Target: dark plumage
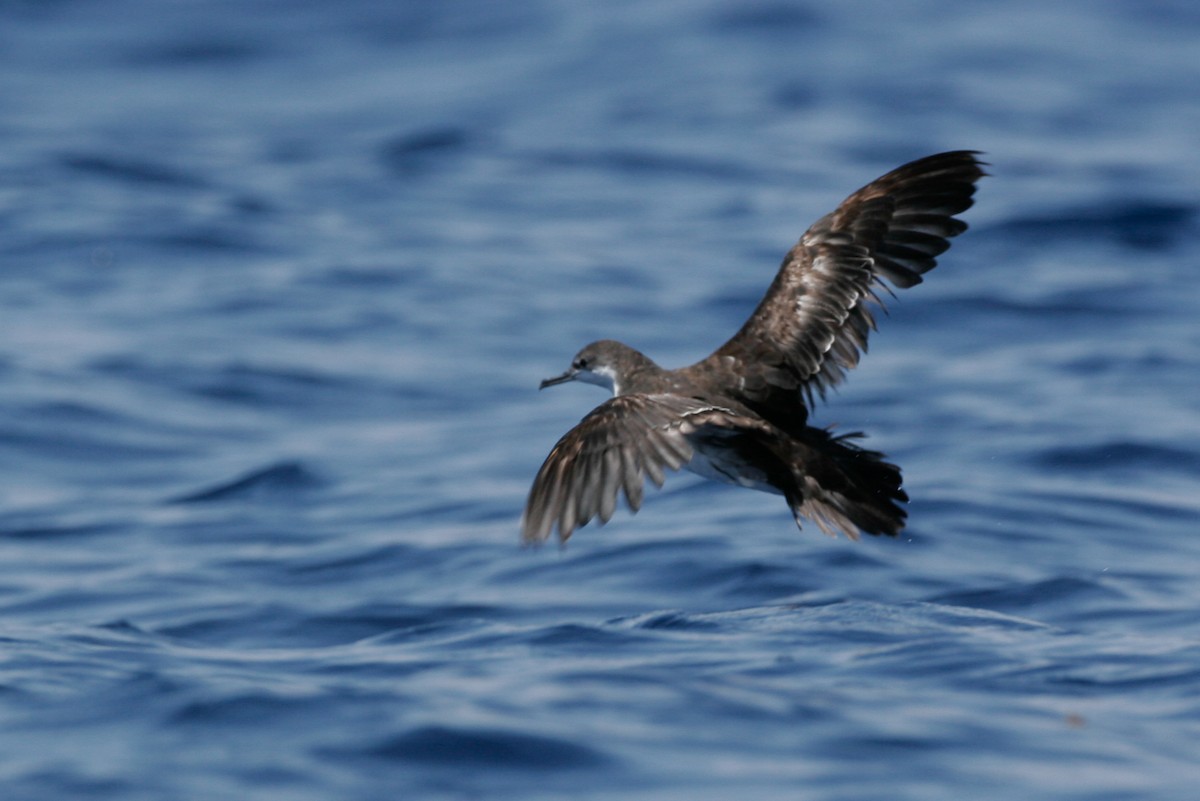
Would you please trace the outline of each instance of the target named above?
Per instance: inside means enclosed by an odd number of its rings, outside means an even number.
[[[828,534],[898,534],[906,519],[900,469],[851,441],[861,434],[838,435],[807,425],[808,409],[855,366],[875,325],[869,304],[882,305],[877,290],[915,286],[967,224],[953,217],[971,206],[976,183],[985,173],[975,151],[954,151],[913,161],[868,184],[810,227],[785,258],[766,295],[740,330],[709,357],[689,367],[667,371],[634,349],[613,340],[600,340],[581,350],[566,373],[542,383],[542,387],[577,379],[610,387],[614,394],[559,440],[537,474],[524,511],[523,536],[526,542],[543,542],[557,526],[560,541],[594,518],[608,521],[622,492],[633,512],[640,507],[645,476],[661,487],[667,470],[687,469],[713,479],[784,495],[798,524],[806,516]]]

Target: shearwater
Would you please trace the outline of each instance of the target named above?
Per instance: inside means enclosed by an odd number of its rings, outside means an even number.
[[[808,426],[808,409],[856,365],[875,324],[870,305],[882,306],[878,291],[914,287],[967,225],[954,217],[972,206],[976,182],[986,174],[976,151],[953,151],[915,160],[869,183],[811,226],[786,256],[762,301],[737,333],[707,358],[683,369],[666,370],[635,349],[611,339],[585,345],[564,374],[541,382],[541,388],[576,380],[607,387],[613,394],[558,441],[536,475],[524,510],[523,537],[528,544],[545,541],[557,525],[560,542],[595,518],[607,523],[622,492],[632,512],[640,508],[646,476],[661,488],[667,470],[685,469],[711,479],[783,495],[798,526],[806,517],[829,535],[897,535],[907,520],[900,469],[879,453],[857,445],[858,432],[836,435],[830,429]]]

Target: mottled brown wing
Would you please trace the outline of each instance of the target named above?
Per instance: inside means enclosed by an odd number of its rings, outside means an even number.
[[[840,382],[867,348],[868,335],[875,325],[868,302],[882,305],[875,290],[890,291],[881,278],[902,289],[920,283],[922,274],[936,266],[936,257],[949,248],[949,239],[965,231],[967,224],[953,217],[971,206],[976,183],[985,173],[975,151],[955,151],[932,156],[901,166],[852,194],[835,211],[814,223],[788,255],[760,304],[738,333],[707,359],[688,369],[696,373],[736,373],[744,381],[734,396],[761,411],[794,409],[801,391],[809,402]]]
[[[623,492],[631,510],[637,512],[642,502],[645,477],[661,488],[667,470],[677,470],[689,463],[695,453],[687,437],[703,429],[702,435],[720,429],[734,433],[769,428],[764,422],[739,416],[734,412],[682,396],[630,394],[612,398],[592,411],[554,446],[535,478],[526,505],[522,526],[525,543],[540,543],[547,539],[557,525],[560,542],[568,539],[573,531],[595,518],[607,523],[615,510],[619,495]]]

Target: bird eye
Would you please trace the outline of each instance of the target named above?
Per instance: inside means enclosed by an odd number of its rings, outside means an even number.
[[[582,370],[587,369],[588,364],[587,360],[582,358],[578,358],[572,365],[574,369],[578,370]]]

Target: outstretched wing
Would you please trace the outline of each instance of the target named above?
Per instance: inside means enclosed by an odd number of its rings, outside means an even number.
[[[676,395],[631,394],[615,397],[600,405],[558,441],[539,470],[528,497],[523,520],[523,541],[536,544],[547,539],[557,524],[560,542],[569,538],[573,531],[597,517],[604,523],[610,519],[615,510],[619,494],[623,492],[630,509],[636,512],[642,503],[645,477],[661,488],[667,470],[677,470],[690,463],[695,453],[689,435],[739,437],[745,435],[758,435],[771,427],[767,424],[701,401]]]
[[[867,348],[868,333],[876,326],[867,302],[881,304],[876,289],[890,291],[882,279],[901,289],[920,283],[922,274],[936,266],[936,257],[949,248],[949,239],[965,231],[967,224],[953,217],[971,206],[976,181],[985,174],[975,151],[954,151],[920,159],[896,169],[852,194],[833,212],[814,223],[790,251],[762,301],[737,334],[705,360],[687,369],[697,373],[720,373],[739,377],[736,398],[765,413],[794,414],[801,391],[809,402],[840,382]]]

